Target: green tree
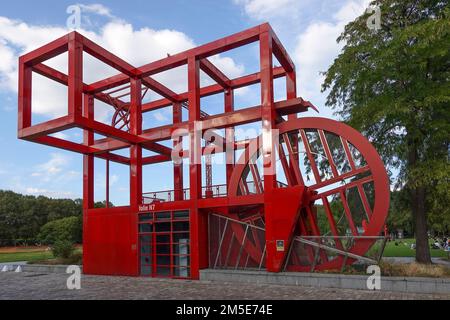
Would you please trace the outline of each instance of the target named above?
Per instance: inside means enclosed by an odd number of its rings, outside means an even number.
[[[413,233],[413,228],[411,216],[410,212],[411,212],[409,204],[410,204],[410,196],[406,189],[395,191],[391,192],[391,198],[389,214],[387,221],[388,230],[395,231],[401,229],[409,235]]]
[[[74,216],[49,222],[42,227],[38,237],[41,241],[47,244],[53,244],[59,241],[65,242],[76,243],[81,243],[82,239],[82,218]]]
[[[381,9],[381,30],[370,30],[366,24],[370,14],[365,14],[347,25],[338,40],[344,44],[343,50],[325,74],[324,91],[328,90],[327,105],[332,107],[342,119],[365,134],[374,144],[397,180],[397,186],[405,190],[409,196],[409,209],[412,214],[416,239],[416,261],[423,263],[431,263],[428,241],[428,220],[432,218],[436,221],[444,219],[450,215],[449,207],[450,199],[449,187],[450,175],[449,153],[450,127],[450,114],[449,110],[450,92],[449,78],[450,62],[449,48],[450,40],[450,25],[448,1],[430,0],[376,0],[371,3]]]

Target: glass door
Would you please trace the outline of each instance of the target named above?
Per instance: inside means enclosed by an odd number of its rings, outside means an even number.
[[[154,234],[151,232],[143,234],[139,234],[140,248],[140,274],[143,276],[149,276],[149,277],[153,276],[153,260],[154,262],[153,255],[154,255],[153,250],[153,240]],[[151,223],[148,225],[152,227]]]
[[[190,236],[189,211],[177,211],[175,212],[163,212],[143,214],[139,215],[139,228],[140,272],[141,276],[156,277],[185,278],[190,278]]]

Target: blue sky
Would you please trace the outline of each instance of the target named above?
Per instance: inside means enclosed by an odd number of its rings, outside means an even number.
[[[27,1],[16,0],[3,3],[0,10],[0,109],[2,116],[0,130],[0,188],[33,195],[44,195],[57,198],[66,197],[74,198],[81,197],[82,187],[82,156],[17,139],[17,57],[66,33],[67,7],[76,4],[81,5],[83,18],[80,32],[136,66],[164,57],[168,53],[172,54],[193,47],[265,22],[270,22],[298,67],[299,96],[311,101],[321,109],[321,116],[332,117],[332,112],[323,106],[326,94],[320,92],[321,77],[319,73],[326,70],[341,49],[335,40],[346,24],[364,11],[369,1],[363,0],[265,0],[181,1],[110,1],[106,2],[40,1],[38,5]],[[238,76],[255,72],[258,66],[257,47],[250,47],[216,57],[214,62],[221,67],[227,75]],[[52,89],[43,82],[38,88],[32,104],[37,107],[33,119],[37,122],[53,118],[61,114],[59,99],[65,94],[59,88]],[[171,166],[166,163],[145,171],[144,191],[152,191],[171,188]],[[120,166],[114,166],[111,171],[111,200],[116,204],[126,204],[128,200],[128,171]],[[236,94],[236,104],[240,107],[256,106],[257,88]],[[96,172],[96,200],[103,200],[105,174],[100,162]],[[146,116],[146,121],[154,126],[165,124],[169,114],[166,109]],[[163,76],[160,80],[177,92],[185,89],[175,74]],[[217,112],[220,96],[204,102],[211,113]],[[110,74],[111,70],[100,69],[92,63],[92,82],[96,75]],[[65,137],[75,141],[80,139],[80,131],[64,132]],[[98,117],[107,122],[111,114],[100,107]],[[64,63],[55,59],[53,66],[64,71]],[[215,183],[223,183],[223,174],[215,177]]]

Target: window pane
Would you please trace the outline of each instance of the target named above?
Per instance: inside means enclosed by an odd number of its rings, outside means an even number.
[[[175,243],[182,242],[179,240],[185,241],[189,241],[189,233],[174,233],[173,236],[173,242]],[[181,239],[186,239],[184,240]]]
[[[168,235],[157,235],[156,238],[156,242],[159,243],[170,243],[170,235],[166,234]]]
[[[143,245],[147,244],[150,245],[152,240],[151,241],[151,236],[149,235],[141,235],[140,238],[141,244],[145,244]]]
[[[171,226],[170,222],[168,223],[156,223],[155,226],[155,232],[170,232]]]
[[[184,219],[188,219],[189,217],[189,211],[179,211],[172,213],[174,214],[174,218],[175,220]]]
[[[151,274],[152,267],[150,266],[141,266],[141,275],[144,276],[150,276]]]
[[[171,219],[171,215],[170,212],[163,212],[161,213],[157,213],[156,215],[156,219],[159,220],[169,220]]]
[[[142,255],[141,258],[141,265],[151,265],[152,261],[152,259],[151,255]]]
[[[142,245],[141,243],[141,254],[146,255],[151,254],[151,246],[149,245]]]
[[[166,256],[157,256],[156,259],[157,261],[157,265],[161,266],[170,265],[170,256],[168,255]]]
[[[190,277],[190,268],[173,268],[174,276],[179,277],[184,277],[186,278]]]
[[[173,256],[173,262],[174,266],[183,267],[189,267],[190,265],[190,256],[182,255],[178,256]]]
[[[157,275],[162,276],[169,276],[171,275],[170,268],[171,267],[157,267],[156,271]]]
[[[189,239],[179,239],[179,243],[173,245],[173,253],[176,254],[189,254]]]
[[[148,233],[153,231],[152,228],[153,230],[153,225],[151,224],[140,224],[139,227],[139,232],[144,233]]]
[[[170,254],[170,244],[165,244],[167,245],[157,245],[156,248],[157,248],[156,251],[157,254]]]
[[[139,216],[139,220],[140,222],[151,221],[153,220],[153,214],[144,214]]]
[[[184,231],[189,232],[189,222],[175,222],[173,225],[173,231]]]

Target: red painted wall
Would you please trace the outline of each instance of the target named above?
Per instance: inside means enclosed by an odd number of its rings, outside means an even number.
[[[137,229],[137,214],[131,211],[129,207],[118,207],[120,208],[100,209],[95,209],[84,211],[83,246],[83,271],[85,274],[108,275],[139,276],[138,256]]]

